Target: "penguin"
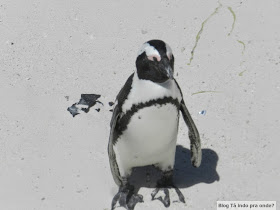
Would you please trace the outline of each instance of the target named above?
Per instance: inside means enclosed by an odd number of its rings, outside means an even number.
[[[115,209],[117,202],[121,206],[129,210],[134,209],[136,204],[143,201],[143,196],[134,192],[134,188],[129,181],[130,176],[133,168],[138,167],[152,165],[156,167],[162,172],[162,176],[157,182],[156,188],[151,195],[153,200],[157,199],[161,201],[165,207],[170,207],[169,189],[174,188],[178,195],[180,201],[185,203],[184,196],[174,184],[172,179],[173,173],[180,111],[189,131],[192,166],[196,167],[200,166],[202,156],[200,138],[199,133],[193,120],[184,102],[182,92],[177,82],[174,78],[174,56],[169,45],[161,40],[151,40],[144,43],[138,52],[136,62],[136,70],[128,79],[120,91],[117,95],[110,125],[111,128],[108,146],[108,153],[111,171],[115,183],[119,186],[119,190],[112,200],[111,209]],[[163,191],[164,197],[155,198],[159,191]]]

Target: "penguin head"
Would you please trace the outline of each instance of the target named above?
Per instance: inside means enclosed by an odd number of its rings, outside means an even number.
[[[157,83],[162,83],[170,79],[173,79],[174,67],[174,57],[171,49],[168,44],[160,40],[150,40],[142,45],[141,49],[139,50],[138,55],[136,62],[137,74],[139,79],[150,80]]]

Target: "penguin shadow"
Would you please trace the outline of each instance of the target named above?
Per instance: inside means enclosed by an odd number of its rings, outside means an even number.
[[[186,148],[181,145],[177,145],[176,149],[175,162],[173,174],[173,180],[175,185],[179,188],[187,188],[199,183],[207,183],[209,184],[219,180],[220,179],[216,169],[218,161],[218,156],[216,152],[210,149],[202,149],[202,161],[200,167],[196,168],[192,166],[191,161],[191,154],[190,150]],[[130,179],[130,183],[135,187],[135,192],[138,192],[141,187],[152,188],[156,188],[157,182],[161,177],[162,173],[154,166],[145,166],[143,167],[138,167],[133,169]]]
[[[216,152],[210,149],[202,149],[202,159],[200,167],[196,168],[192,166],[190,159],[191,159],[191,154],[190,150],[180,145],[177,145],[176,150],[175,163],[174,170],[175,170],[173,179],[175,184],[178,188],[187,188],[199,183],[205,183],[210,184],[216,181],[220,180],[219,174],[217,173],[216,169],[218,162],[218,156]]]

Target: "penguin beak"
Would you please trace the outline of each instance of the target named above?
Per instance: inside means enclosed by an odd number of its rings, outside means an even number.
[[[173,70],[168,59],[163,59],[162,63],[163,63],[164,68],[163,69],[164,73],[169,79],[173,79]]]
[[[169,65],[165,68],[166,74],[167,75],[169,79],[173,79],[173,71],[170,65]]]

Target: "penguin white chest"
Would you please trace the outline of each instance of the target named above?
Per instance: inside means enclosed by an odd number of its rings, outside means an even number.
[[[174,104],[157,105],[159,104],[151,106],[141,109],[131,117],[130,123],[129,123],[123,137],[127,139],[127,144],[131,144],[132,149],[135,145],[137,150],[138,146],[149,148],[149,151],[155,151],[162,146],[167,145],[174,140],[177,135],[178,117],[178,111]]]
[[[117,159],[120,159],[121,164],[126,168],[155,164],[159,164],[162,162],[166,162],[166,167],[173,164],[174,160],[178,128],[178,118],[179,116],[177,107],[171,103],[161,105],[157,104],[140,109],[132,116],[126,130],[123,133],[116,144],[116,148],[118,155]]]

